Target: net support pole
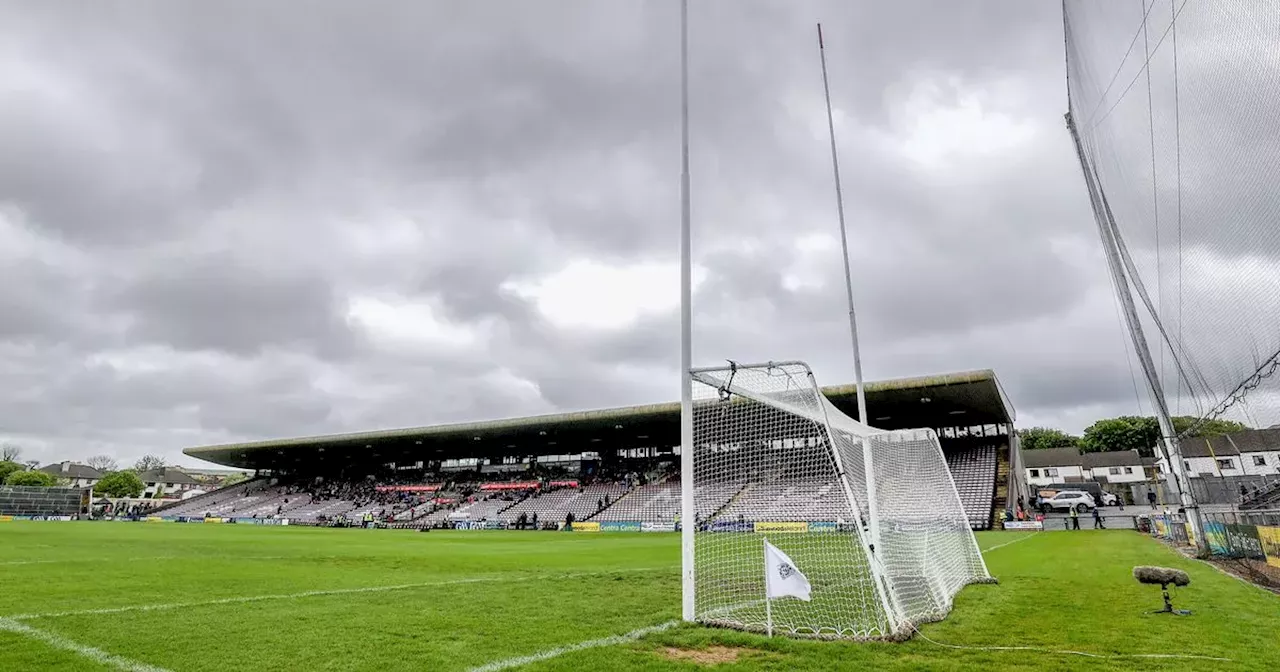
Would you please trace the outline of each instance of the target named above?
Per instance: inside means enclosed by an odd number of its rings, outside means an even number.
[[[692,292],[690,173],[689,164],[688,43],[688,0],[681,0],[680,11],[681,69],[681,343],[681,554],[682,580],[682,620],[691,622],[695,619],[694,490],[694,451],[693,438],[691,306]]]
[[[765,592],[766,622],[766,632],[768,637],[772,637],[773,633],[772,620],[771,600],[768,592],[769,574],[768,543],[767,538],[762,536],[762,544],[764,572],[765,574],[763,588]]]
[[[1119,249],[1118,232],[1113,215],[1084,151],[1073,117],[1069,112],[1064,117],[1073,141],[1094,212],[1104,252],[1135,352],[1142,368],[1161,433],[1161,449],[1169,465],[1180,504],[1187,513],[1198,551],[1202,553],[1208,551],[1199,509],[1190,494],[1180,449],[1169,412],[1167,403],[1133,297]]]
[[[824,95],[828,125],[834,184],[846,290],[847,308],[853,357],[859,421],[869,425],[861,361],[847,232],[838,159],[838,155],[825,54],[825,47],[821,24],[817,23],[817,33]],[[880,542],[878,511],[875,485],[873,475],[873,457],[870,443],[864,438],[861,442],[865,474],[868,511],[868,530],[873,553],[878,551]]]

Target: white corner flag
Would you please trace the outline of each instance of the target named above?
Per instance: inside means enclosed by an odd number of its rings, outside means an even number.
[[[773,599],[786,596],[792,596],[805,601],[810,601],[811,585],[806,576],[796,567],[794,562],[782,551],[764,539],[764,550],[766,581],[766,599]]]

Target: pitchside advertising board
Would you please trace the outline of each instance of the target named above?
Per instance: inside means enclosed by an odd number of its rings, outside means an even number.
[[[1234,524],[1225,524],[1220,522],[1212,521],[1204,524],[1206,539],[1212,554],[1237,558],[1266,559],[1260,533],[1260,528],[1252,525]]]
[[[638,521],[608,521],[600,523],[600,530],[608,532],[638,532],[642,531],[642,524]]]
[[[1280,527],[1259,526],[1257,529],[1260,543],[1262,546],[1268,564],[1276,567],[1280,567]]]
[[[1036,531],[1043,530],[1043,521],[1005,521],[1003,524],[1003,529],[1008,530],[1034,530]]]

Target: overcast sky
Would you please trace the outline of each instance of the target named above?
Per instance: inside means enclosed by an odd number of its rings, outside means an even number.
[[[0,5],[0,435],[42,462],[110,453],[127,462],[148,451],[191,464],[180,449],[203,444],[532,414],[678,399],[679,62],[677,1],[527,2],[40,2],[1,0]],[[1098,417],[1137,411],[1122,333],[1079,171],[1062,119],[1065,97],[1061,18],[1056,2],[693,2],[691,89],[696,361],[808,359],[823,385],[853,381],[836,217],[814,23],[825,24],[866,375],[873,379],[994,368],[1026,426],[1045,423],[1077,432]]]

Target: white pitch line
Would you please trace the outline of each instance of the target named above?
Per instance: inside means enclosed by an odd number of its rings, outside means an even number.
[[[40,641],[54,648],[73,653],[125,672],[170,672],[169,670],[112,654],[90,646],[78,643],[55,633],[37,629],[11,619],[0,617],[0,631],[8,631]]]
[[[612,646],[636,640],[648,635],[667,630],[679,625],[680,621],[670,621],[658,625],[641,628],[625,634],[612,636],[594,640],[590,640],[533,654],[528,656],[518,657],[494,662],[478,667],[473,668],[468,672],[497,672],[526,665],[560,656],[565,654],[587,649]]]
[[[179,560],[191,560],[196,561],[219,560],[282,560],[294,558],[305,559],[312,559],[316,556],[138,556],[125,558],[71,558],[28,560],[0,561],[0,566],[15,566],[41,564],[79,563],[107,563],[124,561],[137,562]],[[324,556],[330,558],[339,556]]]
[[[1027,540],[1037,535],[1039,533],[1034,532],[1026,536],[1018,538],[995,546],[984,549],[980,549],[980,553],[984,554],[997,549]]]
[[[649,572],[674,569],[669,567],[629,568],[603,571],[557,575],[544,575],[521,577],[497,576],[380,586],[306,591],[286,594],[271,594],[233,597],[193,602],[134,605],[121,607],[75,610],[55,612],[9,615],[8,620],[18,621],[86,615],[99,615],[138,612],[145,612],[207,606],[339,595],[388,592],[421,588],[491,582],[517,582],[550,579],[573,579],[607,575],[615,573]]]

